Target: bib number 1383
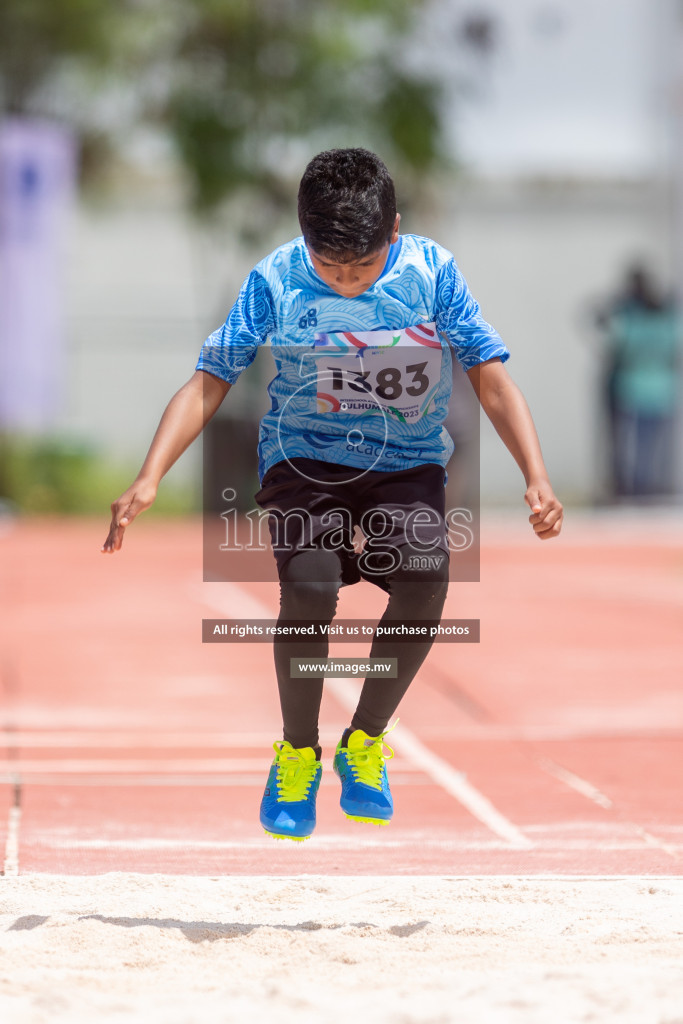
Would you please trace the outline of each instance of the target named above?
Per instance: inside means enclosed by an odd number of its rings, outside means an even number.
[[[355,370],[345,371],[337,365],[332,364],[325,367],[330,373],[332,391],[344,392],[346,386],[349,391],[364,394],[373,393],[382,401],[394,401],[400,399],[404,390],[406,394],[412,397],[418,397],[429,390],[430,378],[427,372],[428,360],[422,362],[408,365],[403,369],[397,366],[385,366],[378,370],[374,376],[374,380],[371,379],[371,370]]]
[[[316,336],[317,396],[319,412],[342,412],[359,415],[388,410],[404,421],[415,420],[428,413],[431,401],[438,387],[441,371],[441,344],[433,324],[394,331],[326,334]]]

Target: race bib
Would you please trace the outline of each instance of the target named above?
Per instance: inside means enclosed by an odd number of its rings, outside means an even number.
[[[393,331],[318,333],[315,337],[315,352],[317,376],[317,412],[338,412],[355,415],[389,414],[406,423],[413,422],[428,414],[440,382],[442,357],[441,344],[434,323],[428,323]]]

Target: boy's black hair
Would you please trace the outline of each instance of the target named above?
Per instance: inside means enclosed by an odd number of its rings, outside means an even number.
[[[330,150],[320,153],[310,161],[301,179],[298,195],[298,215],[303,237],[314,253],[340,263],[365,257],[380,250],[391,238],[396,216],[396,201],[393,181],[385,165],[379,157],[364,148]]]

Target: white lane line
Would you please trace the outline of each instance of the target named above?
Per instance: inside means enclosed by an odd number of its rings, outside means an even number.
[[[407,728],[402,725],[400,733],[400,751],[412,761],[414,766],[431,777],[433,781],[451,795],[479,821],[516,849],[532,849],[535,844],[526,836],[493,805],[490,800],[468,781],[463,773],[456,770],[450,764],[430,750]],[[361,686],[352,680],[329,679],[325,682],[340,703],[351,713],[355,711]]]
[[[668,843],[649,833],[643,829],[637,826],[637,832],[641,835],[643,840],[647,845],[666,853],[674,859],[679,860],[679,852],[683,847]]]
[[[51,759],[14,759],[10,761],[0,761],[0,773],[12,773],[14,777],[34,773],[77,774],[94,773],[110,774],[123,773],[171,773],[182,774],[207,772],[212,773],[253,772],[267,770],[269,762],[269,758],[188,758],[163,760],[122,758],[116,759],[79,758]]]
[[[677,708],[673,708],[664,721],[665,713],[646,722],[641,719],[626,717],[620,723],[610,722],[608,726],[603,722],[588,723],[570,726],[554,725],[531,726],[475,722],[465,725],[459,725],[448,731],[440,730],[437,723],[430,731],[430,735],[434,738],[487,742],[495,740],[540,742],[549,741],[572,741],[595,738],[605,740],[624,738],[635,739],[677,738],[683,736],[683,727],[680,723],[681,716]]]
[[[149,731],[114,729],[110,731],[103,727],[81,728],[66,725],[67,731],[50,728],[0,731],[0,747],[13,748],[127,748],[187,748],[204,749],[221,747],[236,748],[259,748],[272,745],[272,732],[188,732],[158,731],[156,723],[150,723]],[[533,728],[477,724],[454,727],[452,731],[438,728],[430,729],[430,738],[434,740],[484,742],[494,740],[539,742],[550,741],[573,741],[589,738],[608,740],[623,737],[638,739],[674,738],[683,736],[683,728],[669,723],[650,728],[626,724],[621,728],[587,727],[583,729],[544,727]],[[345,723],[340,719],[336,728],[321,730],[321,743],[336,743]]]
[[[574,790],[605,809],[611,810],[614,806],[613,801],[590,782],[546,758],[537,758],[537,763],[541,768],[561,781]],[[636,825],[635,830],[645,844],[663,852],[675,859],[679,859],[678,847],[654,836],[641,827]]]
[[[10,748],[47,749],[57,750],[63,747],[71,749],[98,749],[107,748],[140,749],[161,748],[206,750],[223,748],[236,749],[272,747],[273,732],[221,732],[170,732],[74,730],[68,732],[48,730],[35,731],[26,730],[8,732],[6,736],[0,736],[0,745]],[[321,732],[321,741],[336,744],[340,731],[344,727],[340,720],[338,729]]]
[[[131,839],[101,838],[96,839],[55,837],[43,832],[40,837],[41,848],[65,849],[139,851],[179,851],[273,850],[273,839],[206,840],[178,837],[140,837]],[[398,837],[383,836],[379,838],[368,836],[316,835],[309,847],[279,843],[277,849],[281,850],[306,848],[322,852],[328,850],[355,850],[371,847],[415,850],[416,847],[455,852],[510,851],[509,843],[493,839],[488,841],[453,838],[440,839],[423,833],[409,833]],[[628,842],[596,843],[589,840],[563,841],[542,841],[535,850],[539,853],[591,852],[596,853],[620,851],[643,852],[643,843]],[[660,877],[660,881],[671,882],[671,876]],[[579,876],[567,875],[568,880],[575,881]]]
[[[546,758],[539,757],[536,760],[539,767],[569,787],[605,809],[610,809],[614,806],[612,800],[602,792],[593,784],[560,765]]]
[[[217,840],[200,840],[196,839],[147,837],[135,839],[101,839],[53,838],[45,834],[41,838],[41,846],[49,846],[56,849],[110,850],[128,850],[132,851],[177,850],[236,850],[241,851],[259,849],[273,851],[273,839]],[[416,837],[412,835],[397,839],[366,836],[358,838],[351,836],[324,836],[316,835],[309,850],[356,850],[369,847],[415,849]],[[417,839],[421,849],[426,843],[436,849],[487,849],[509,850],[509,845],[499,842],[463,844],[459,841],[429,839],[420,835]],[[276,850],[301,849],[304,845],[279,843]]]
[[[121,773],[99,774],[95,772],[81,773],[22,773],[22,783],[29,785],[86,787],[91,786],[112,786],[123,788],[134,786],[145,787],[249,787],[254,786],[262,790],[265,776],[263,768],[258,773],[206,774],[202,773],[166,774],[142,773],[129,774]],[[392,784],[398,786],[425,786],[430,782],[423,773],[392,773]],[[338,783],[330,771],[321,780],[321,786],[338,789]],[[14,776],[0,775],[0,783],[13,782]]]
[[[21,809],[19,805],[15,804],[9,808],[7,827],[7,832],[4,855],[3,868],[3,875],[6,877],[14,877],[18,876],[19,870],[19,832],[21,817]]]
[[[406,753],[416,767],[431,777],[433,781],[457,800],[478,820],[513,847],[520,849],[531,849],[535,844],[493,806],[487,797],[468,782],[465,776],[431,751],[407,728],[401,727],[401,751]],[[240,613],[260,618],[273,618],[273,611],[267,605],[235,584],[221,584],[222,594],[212,593],[208,598],[202,586],[193,584],[191,588],[192,596],[203,604],[216,608],[219,604],[223,614],[231,614],[231,609],[240,608]],[[329,680],[325,681],[342,705],[352,713],[355,709],[360,686],[349,680]]]

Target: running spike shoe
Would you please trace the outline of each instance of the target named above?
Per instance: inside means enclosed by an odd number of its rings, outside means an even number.
[[[316,798],[321,779],[322,767],[313,748],[294,748],[288,741],[277,741],[272,745],[276,755],[271,766],[260,809],[260,821],[266,833],[277,839],[305,840],[312,834],[316,823]]]
[[[394,756],[393,750],[382,742],[389,730],[374,738],[359,729],[349,734],[346,747],[342,746],[343,738],[338,744],[333,763],[334,770],[340,779],[342,787],[340,805],[347,818],[356,821],[380,825],[388,825],[393,815],[393,802],[384,761]]]

